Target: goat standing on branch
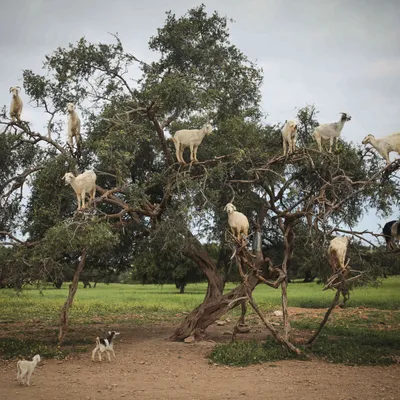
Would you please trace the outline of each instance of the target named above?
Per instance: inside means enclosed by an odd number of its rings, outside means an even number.
[[[331,240],[328,250],[329,262],[331,266],[333,273],[340,271],[344,271],[346,268],[345,261],[347,249],[350,238],[346,236],[339,236]]]
[[[382,233],[383,233],[386,243],[387,249],[392,251],[395,247],[394,241],[396,240],[400,240],[400,221],[393,220],[393,221],[388,222],[384,225]]]
[[[231,203],[227,203],[224,210],[226,210],[228,215],[228,223],[230,227],[232,233],[235,238],[240,242],[241,238],[241,234],[244,234],[247,238],[249,229],[249,223],[247,217],[242,213],[236,211],[236,207]]]
[[[379,139],[376,138],[371,134],[368,135],[363,139],[362,144],[366,145],[368,143],[372,145],[377,151],[386,161],[389,166],[390,162],[389,153],[392,152],[396,152],[400,155],[400,133],[394,133]]]
[[[75,142],[77,147],[77,149],[81,142],[81,131],[80,133],[81,123],[79,117],[75,109],[75,105],[72,103],[67,103],[68,120],[68,124],[67,139],[68,143],[72,150],[73,144],[73,139],[75,136]]]
[[[9,92],[12,93],[12,98],[10,108],[10,116],[12,120],[13,121],[17,120],[20,121],[22,112],[23,104],[21,97],[19,95],[19,91],[22,89],[18,86],[16,87],[10,87],[10,88]]]
[[[285,125],[282,130],[283,148],[283,155],[290,154],[294,152],[296,148],[297,132],[297,123],[294,121],[287,121]]]
[[[212,126],[209,124],[205,124],[201,129],[183,130],[178,130],[172,138],[172,140],[174,143],[176,151],[176,155],[178,162],[182,164],[186,164],[183,158],[183,152],[185,148],[190,147],[190,159],[192,163],[197,161],[197,150],[203,139],[203,137],[212,133]]]
[[[78,211],[85,207],[85,196],[87,192],[90,196],[90,200],[93,201],[95,197],[96,189],[96,179],[97,177],[93,170],[88,170],[76,177],[71,172],[67,172],[62,179],[65,179],[66,185],[70,184],[74,190],[76,194],[78,203]]]
[[[345,113],[341,113],[341,118],[338,122],[326,124],[323,124],[317,127],[314,131],[314,137],[318,145],[319,151],[322,151],[322,142],[321,144],[322,139],[330,140],[330,144],[329,153],[333,152],[332,151],[333,141],[335,138],[335,148],[337,151],[337,142],[345,123],[346,122],[351,120],[351,116]]]

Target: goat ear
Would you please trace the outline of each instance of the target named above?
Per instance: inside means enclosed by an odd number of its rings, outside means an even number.
[[[228,210],[227,209],[227,204],[224,208],[224,211]]]
[[[111,335],[111,331],[108,331],[108,334]]]
[[[12,86],[11,88],[10,86],[9,92],[10,94],[12,90]]]
[[[17,86],[16,88],[20,90],[21,90],[21,87]]]
[[[236,208],[233,204],[232,207],[233,205],[233,210],[236,210]]]

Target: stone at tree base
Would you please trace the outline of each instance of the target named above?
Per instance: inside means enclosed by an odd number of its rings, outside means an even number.
[[[192,335],[184,339],[184,342],[187,343],[193,343],[195,341],[195,337]]]

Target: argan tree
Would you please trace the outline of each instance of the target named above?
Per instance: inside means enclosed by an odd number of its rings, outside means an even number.
[[[300,149],[288,158],[281,156],[280,127],[264,125],[261,104],[262,71],[229,41],[228,19],[215,12],[208,16],[203,5],[178,18],[168,11],[165,24],[149,42],[149,49],[157,53],[158,59],[148,65],[126,50],[117,36],[111,44],[94,44],[82,39],[66,48],[59,48],[45,58],[42,74],[27,69],[23,73],[25,94],[49,117],[46,132],[35,132],[28,121],[11,122],[4,114],[1,123],[5,131],[0,136],[8,154],[0,177],[2,201],[8,207],[0,212],[1,234],[19,251],[24,252],[26,274],[34,276],[40,268],[29,260],[38,252],[41,258],[51,259],[52,272],[63,259],[76,264],[74,280],[83,268],[82,260],[102,250],[105,257],[127,266],[137,257],[140,249],[156,247],[162,252],[190,259],[203,274],[209,285],[203,302],[186,316],[171,338],[181,340],[191,335],[202,335],[207,327],[229,310],[245,302],[252,290],[262,281],[276,288],[281,284],[285,324],[285,337],[274,335],[289,347],[290,324],[287,315],[286,279],[296,247],[296,230],[301,226],[301,232],[318,246],[341,226],[354,227],[366,206],[377,206],[384,211],[397,202],[397,184],[391,174],[397,166],[384,170],[374,157],[367,156],[351,144],[342,143],[339,152],[333,155],[317,152],[311,136],[316,123],[314,110],[311,106],[299,111],[301,125],[299,140]],[[225,274],[200,238],[217,245],[220,250],[218,260],[228,265],[235,247],[229,250],[229,243],[234,243],[226,232],[227,218],[224,207],[230,201],[251,220],[257,262],[246,267],[244,249],[238,244],[236,262],[247,278],[230,292],[224,293]],[[198,151],[198,163],[182,166],[176,162],[174,148],[167,135],[183,127],[198,128],[207,122],[212,122],[214,133],[204,139]],[[86,168],[95,168],[98,177],[97,198],[86,211],[76,214],[73,190],[60,179],[66,171],[81,172]],[[75,102],[84,120],[83,142],[79,152],[65,145],[66,102]],[[263,237],[280,237],[283,244],[279,265],[262,254]],[[66,246],[64,231],[75,224],[83,224],[84,234],[77,231],[71,246]],[[21,209],[21,197],[18,191],[24,184],[32,185],[26,210]],[[59,250],[53,253],[46,245],[50,236]],[[27,240],[20,241],[15,233],[19,230],[27,235]],[[20,217],[18,226],[14,223],[16,214]],[[0,256],[6,259],[11,256],[6,252]],[[140,76],[133,75],[139,69]]]

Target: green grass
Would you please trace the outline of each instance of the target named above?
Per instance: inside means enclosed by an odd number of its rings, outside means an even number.
[[[184,312],[189,312],[203,300],[206,289],[206,283],[188,285],[185,295],[178,294],[174,285],[159,286],[155,285],[146,285],[98,284],[96,288],[83,289],[81,285],[78,289],[70,315],[71,323],[124,322],[146,323],[170,318],[174,319],[175,315]],[[33,288],[26,289],[20,295],[10,289],[0,289],[0,323],[13,322],[30,322],[34,323],[38,320],[43,323],[51,324],[57,321],[59,312],[69,292],[65,283],[62,289],[47,288],[41,293]],[[347,306],[352,307],[364,306],[365,307],[392,310],[400,309],[400,277],[392,277],[383,281],[381,286],[377,288],[368,287],[355,289]],[[317,308],[324,308],[328,307],[334,295],[333,291],[322,291],[322,286],[315,283],[294,283],[289,285],[288,290],[289,306],[294,307]],[[266,310],[280,305],[280,290],[275,290],[259,284],[254,293],[254,297],[262,309]],[[231,283],[226,290],[235,286]]]
[[[305,349],[305,355],[321,358],[329,362],[350,364],[385,365],[394,362],[394,357],[400,358],[400,276],[383,280],[378,288],[369,287],[354,289],[346,310],[332,313],[328,323],[311,349]],[[189,312],[203,301],[206,290],[206,283],[189,285],[184,295],[178,294],[175,286],[100,284],[95,288],[85,289],[80,285],[70,315],[70,326],[86,326],[90,332],[92,324],[140,324],[177,323],[183,319],[185,312]],[[68,285],[64,284],[61,291],[50,287],[40,292],[34,288],[29,288],[18,294],[12,289],[0,289],[0,353],[2,357],[9,358],[31,357],[38,353],[46,357],[62,358],[70,352],[85,351],[85,340],[93,340],[81,335],[76,339],[68,335],[64,348],[59,348],[56,343],[59,312],[68,294]],[[333,291],[322,292],[322,285],[294,283],[288,286],[289,306],[320,309],[295,315],[291,321],[295,338],[309,337],[312,330],[316,329],[326,309],[330,304],[334,295]],[[269,338],[264,344],[250,341],[216,345],[211,357],[214,362],[231,365],[247,365],[252,363],[269,362],[293,357]],[[259,285],[255,291],[254,296],[263,312],[280,307],[281,291]],[[258,320],[249,307],[248,321],[252,325],[258,325]],[[237,309],[231,312],[234,319],[241,310]],[[227,290],[236,286],[230,283]]]
[[[331,323],[327,325],[311,347],[299,346],[304,353],[299,357],[284,349],[270,337],[263,343],[252,341],[238,341],[225,344],[220,344],[215,347],[210,356],[210,361],[220,364],[235,366],[244,366],[252,364],[288,359],[305,359],[309,356],[313,356],[329,362],[350,365],[389,365],[397,362],[400,356],[400,338],[399,331],[381,331],[352,326],[345,328]]]
[[[246,366],[252,364],[276,361],[286,359],[306,359],[305,355],[299,356],[278,345],[272,337],[268,337],[266,341],[262,343],[260,343],[254,340],[248,341],[236,341],[225,344],[216,345],[211,354],[210,358],[214,363],[235,366]]]
[[[31,359],[35,355],[40,353],[41,357],[50,358],[63,359],[69,352],[69,350],[62,349],[55,344],[45,344],[41,341],[37,341],[18,339],[0,338],[0,353],[5,359],[22,358],[26,358]]]
[[[342,363],[348,365],[389,365],[396,362],[396,357],[400,356],[400,338],[399,331],[380,331],[362,328],[357,328],[343,329],[342,327],[328,326],[313,345],[311,351],[314,355],[330,362],[337,363]]]

